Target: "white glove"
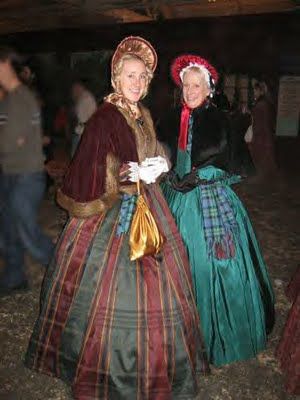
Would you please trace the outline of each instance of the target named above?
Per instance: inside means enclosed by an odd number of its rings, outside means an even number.
[[[166,159],[160,156],[156,156],[158,157],[146,158],[141,164],[141,166],[144,167],[151,167],[154,175],[156,174],[156,178],[165,172],[168,172],[169,168]]]
[[[130,173],[137,172],[139,168],[138,162],[130,162],[126,163],[128,164],[130,168],[129,169]]]
[[[163,157],[159,156],[157,157],[147,158],[142,162],[140,166],[135,162],[129,162],[128,165],[130,166],[129,171],[130,172],[128,178],[131,182],[136,182],[139,180],[143,180],[147,184],[154,183],[159,176],[164,172],[166,172],[169,170],[167,162]]]
[[[127,164],[130,166],[129,171],[128,179],[132,182],[137,182],[138,180],[142,180],[147,184],[154,183],[156,179],[157,175],[157,171],[152,168],[154,167],[150,166],[138,166],[138,164],[133,162],[131,162]]]
[[[153,168],[152,166],[140,166],[139,169],[139,178],[145,182],[147,184],[153,183],[155,182],[157,177],[157,173]]]
[[[137,162],[128,162],[129,168],[128,180],[132,182],[137,182],[139,179],[139,166]]]

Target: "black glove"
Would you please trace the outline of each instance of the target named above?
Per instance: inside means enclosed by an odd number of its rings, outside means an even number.
[[[184,193],[186,193],[192,190],[196,187],[201,183],[201,179],[197,176],[197,171],[195,170],[185,175],[180,179],[177,174],[173,171],[171,171],[167,174],[166,178],[166,182],[175,190]]]

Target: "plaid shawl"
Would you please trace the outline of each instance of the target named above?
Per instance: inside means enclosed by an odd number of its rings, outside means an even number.
[[[226,259],[234,257],[235,253],[234,235],[238,230],[238,225],[231,205],[227,195],[225,186],[218,184],[209,184],[205,185],[200,185],[200,200],[203,216],[204,234],[209,258],[214,257],[217,259]]]

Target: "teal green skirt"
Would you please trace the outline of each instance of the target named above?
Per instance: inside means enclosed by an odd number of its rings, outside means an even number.
[[[238,360],[247,359],[253,357],[266,346],[266,337],[273,324],[274,318],[274,296],[264,261],[252,226],[246,211],[241,202],[230,186],[232,180],[224,180],[225,172],[213,167],[207,167],[199,170],[199,176],[207,181],[220,179],[220,183],[226,188],[226,193],[234,212],[238,228],[234,238],[235,246],[235,254],[233,258],[219,260],[208,255],[203,226],[203,218],[200,197],[201,185],[193,190],[185,194],[176,191],[166,184],[162,185],[163,191],[187,249],[191,268],[197,306],[199,313],[206,346],[210,361],[217,366]]]

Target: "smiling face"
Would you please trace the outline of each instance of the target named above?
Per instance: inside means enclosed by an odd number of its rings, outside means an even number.
[[[205,79],[205,77],[202,71],[196,68],[190,68],[185,72],[183,76],[182,89],[183,98],[188,107],[193,109],[201,105],[209,94],[210,90],[208,85]]]
[[[145,93],[147,89],[148,83],[148,79],[147,74],[146,67],[143,61],[135,58],[132,58],[124,60],[122,68],[118,78],[118,86],[121,92],[127,100],[133,103],[137,103]]]

